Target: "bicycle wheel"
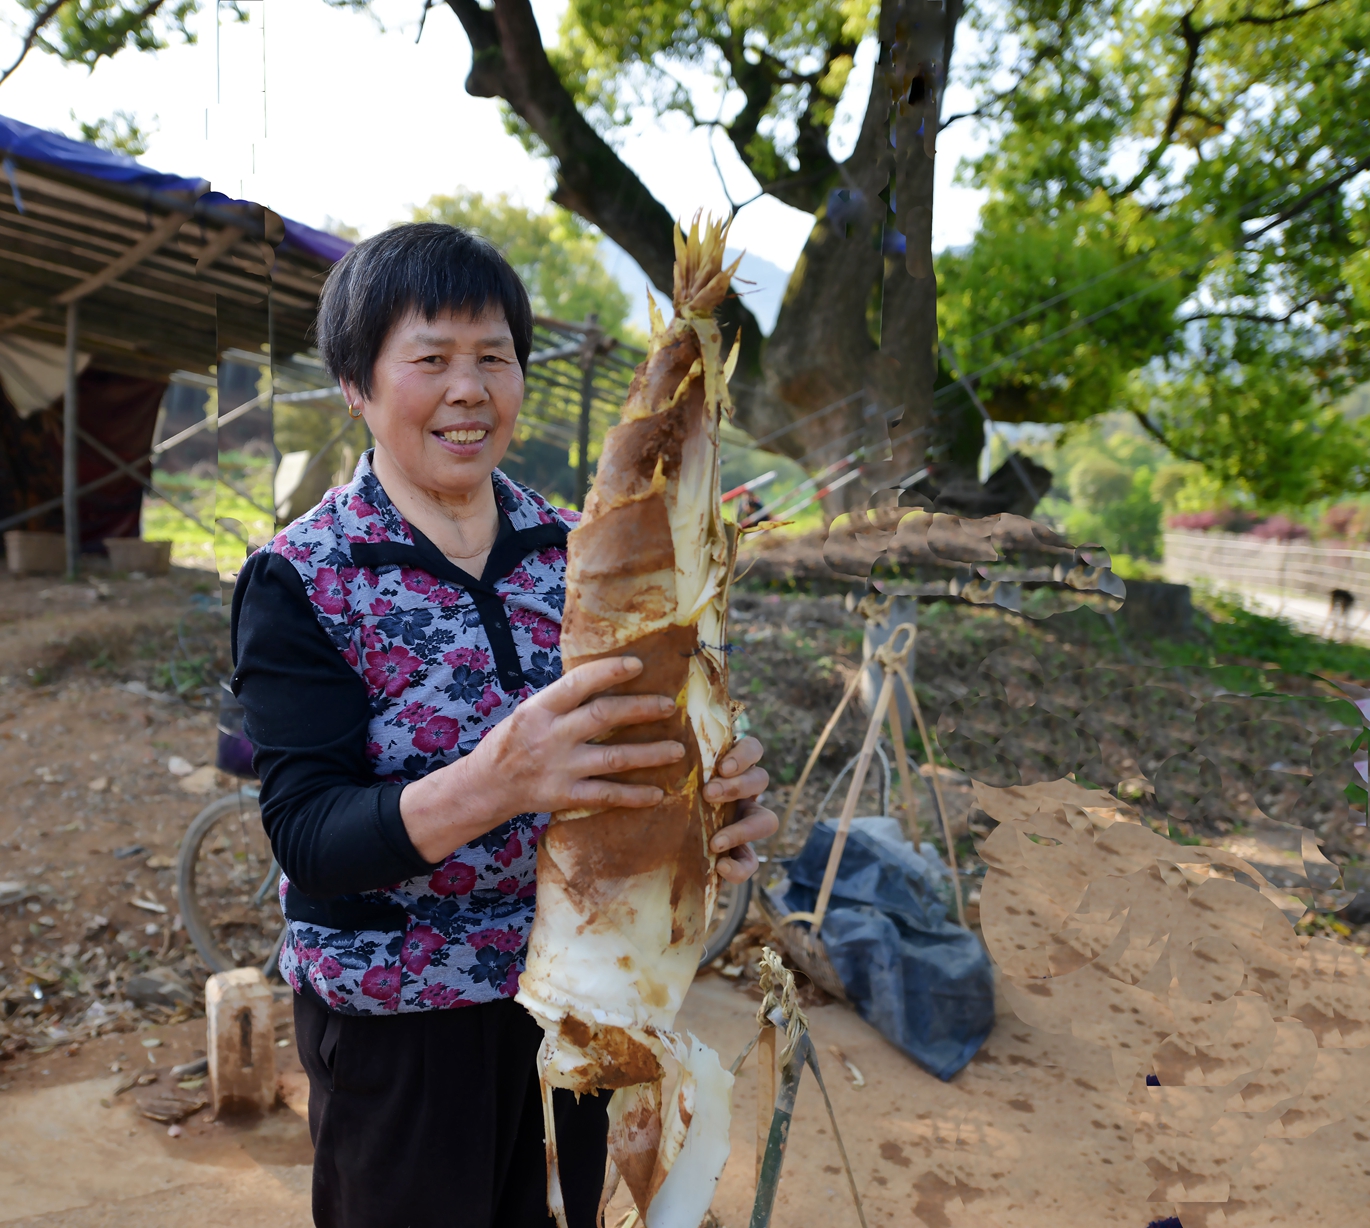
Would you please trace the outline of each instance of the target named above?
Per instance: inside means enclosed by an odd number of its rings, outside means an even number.
[[[705,937],[704,948],[699,967],[703,968],[712,962],[727,949],[745,921],[752,894],[752,880],[748,880],[739,885],[720,880],[720,888],[711,923]]]
[[[263,829],[257,797],[245,789],[212,801],[192,822],[182,842],[178,858],[178,901],[184,924],[198,953],[213,973],[246,966],[258,966],[268,975],[274,970],[284,928],[276,893],[280,872]]]

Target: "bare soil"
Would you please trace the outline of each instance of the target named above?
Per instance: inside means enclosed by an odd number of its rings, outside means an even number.
[[[190,1222],[241,1227],[308,1224],[308,1144],[301,1079],[284,1001],[279,1025],[282,1108],[255,1123],[210,1123],[197,1113],[174,1139],[138,1111],[141,1102],[173,1085],[169,1069],[204,1050],[201,988],[206,972],[178,924],[173,867],[179,838],[209,797],[189,792],[167,766],[175,756],[196,768],[214,762],[213,682],[227,667],[226,629],[205,606],[217,583],[206,573],[179,569],[159,580],[97,575],[76,583],[0,575],[0,1023],[0,1223],[154,1228]],[[806,985],[803,996],[871,1223],[957,1228],[973,1224],[1146,1226],[1148,1186],[1120,1131],[1126,1112],[1109,1072],[1086,1069],[1093,1057],[1007,1017],[967,1071],[945,1086],[923,1073],[844,1006]],[[733,630],[733,691],[768,750],[772,806],[782,812],[811,745],[861,660],[861,625],[836,596],[738,592]],[[981,664],[993,650],[1025,645],[1054,670],[1096,664],[1112,639],[1082,619],[1039,628],[992,612],[932,607],[921,619],[918,686],[929,719],[983,684]],[[856,1223],[821,1100],[805,1082],[774,1222],[779,1227]],[[756,996],[752,970],[767,933],[754,918],[716,967],[698,980],[681,1018],[728,1060],[750,1039]],[[1358,1116],[1327,1146],[1320,1171],[1280,1180],[1288,1204],[1334,1228],[1359,1222],[1370,1187],[1355,1141],[1370,1139],[1370,1121]],[[753,1174],[754,1076],[750,1062],[739,1077],[733,1153],[716,1204],[718,1222],[735,1228],[746,1222]],[[801,846],[824,791],[859,747],[866,717],[855,704],[835,730],[793,823],[766,852],[781,856]],[[964,773],[940,768],[962,865],[976,873],[975,845],[988,828]],[[138,1005],[123,992],[133,976],[168,967],[197,993],[187,1006]],[[1241,845],[1242,856],[1271,863],[1293,856],[1274,836],[1246,827],[1186,837]],[[937,837],[925,774],[916,787],[920,835]],[[1370,936],[1323,918],[1310,923],[1365,952]],[[157,1072],[157,1082],[114,1095],[131,1071]],[[875,814],[878,800],[869,788],[858,812]],[[863,1073],[860,1089],[834,1048]]]

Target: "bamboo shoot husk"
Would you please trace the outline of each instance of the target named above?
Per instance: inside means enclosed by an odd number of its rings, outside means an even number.
[[[518,998],[546,1030],[538,1065],[548,1103],[553,1086],[584,1093],[610,1088],[610,1152],[648,1228],[698,1228],[727,1157],[732,1078],[699,1040],[674,1033],[675,1017],[694,976],[718,885],[708,839],[730,818],[731,807],[705,803],[701,792],[732,743],[733,706],[727,693],[726,615],[735,539],[719,505],[719,418],[730,410],[720,334],[713,318],[737,265],[722,267],[727,225],[697,219],[688,233],[676,232],[674,317],[668,325],[654,309],[648,356],[635,373],[619,423],[608,432],[581,523],[569,536],[566,603],[561,642],[565,669],[609,655],[634,655],[644,662],[641,674],[618,692],[675,695],[676,711],[663,721],[614,731],[607,742],[682,741],[687,753],[677,765],[622,774],[617,779],[660,786],[665,797],[656,808],[557,813],[539,844],[537,910]],[[555,1151],[549,1128],[549,1207],[563,1223]]]

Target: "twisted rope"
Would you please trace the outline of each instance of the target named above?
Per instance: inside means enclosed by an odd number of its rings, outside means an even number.
[[[776,1025],[773,1015],[777,1012],[783,1018],[786,1041],[779,1055],[781,1068],[789,1066],[800,1043],[808,1028],[808,1020],[799,1003],[793,971],[784,966],[780,956],[771,948],[765,946],[759,964],[759,985],[764,996],[757,1013],[758,1024],[762,1027]]]

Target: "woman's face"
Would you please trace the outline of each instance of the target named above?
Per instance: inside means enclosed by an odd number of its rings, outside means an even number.
[[[507,450],[524,394],[524,379],[504,312],[497,306],[476,318],[446,311],[429,321],[416,312],[403,317],[392,329],[375,364],[370,398],[359,398],[355,389],[343,385],[353,405],[360,401],[377,446],[413,486],[440,498],[463,498],[484,484]]]

